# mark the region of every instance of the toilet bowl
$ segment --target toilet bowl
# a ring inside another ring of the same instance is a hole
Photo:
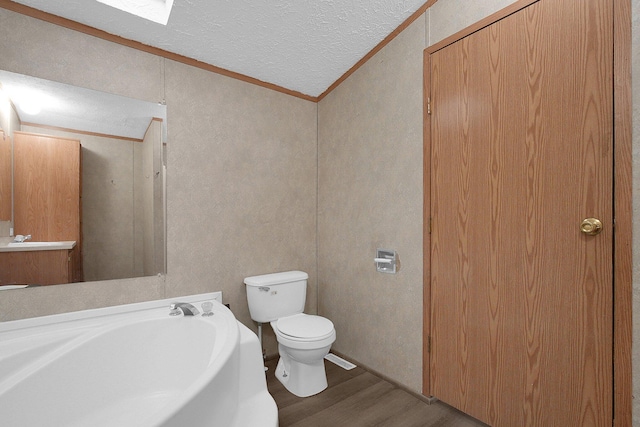
[[[250,315],[252,319],[260,324],[269,322],[276,336],[280,358],[275,373],[276,377],[290,392],[299,397],[307,397],[323,391],[327,386],[324,359],[336,338],[336,332],[333,324],[330,320],[320,316],[303,313],[306,297],[307,273],[299,271],[291,271],[245,278]]]
[[[327,384],[324,360],[336,338],[336,333],[332,322],[320,316],[308,315],[303,313],[290,316],[270,322],[277,339],[280,357],[275,374],[279,381],[292,393],[299,397],[306,397],[317,394],[327,388]]]

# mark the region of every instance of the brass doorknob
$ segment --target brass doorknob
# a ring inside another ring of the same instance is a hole
[[[602,222],[595,218],[586,218],[581,222],[580,226],[580,230],[584,233],[588,235],[594,236],[598,234],[602,231]]]

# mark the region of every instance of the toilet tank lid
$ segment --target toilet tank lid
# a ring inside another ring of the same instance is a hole
[[[244,279],[244,283],[249,286],[254,286],[256,287],[287,283],[296,281],[305,280],[309,277],[307,273],[302,271],[289,271],[285,272],[282,272],[249,277]]]

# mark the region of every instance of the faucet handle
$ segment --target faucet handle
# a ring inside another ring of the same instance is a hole
[[[211,316],[215,313],[212,312],[213,307],[213,303],[210,301],[206,301],[201,304],[201,306],[203,310],[202,316],[207,317]]]
[[[179,308],[177,308],[177,303],[171,303],[170,306],[170,311],[169,315],[172,316],[177,316],[183,313],[182,312]]]

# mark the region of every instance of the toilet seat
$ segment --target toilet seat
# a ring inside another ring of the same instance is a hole
[[[315,341],[324,339],[334,333],[334,325],[330,320],[320,316],[314,315],[309,315],[302,313],[281,318],[276,321],[276,328],[280,333],[290,339],[304,341]]]

